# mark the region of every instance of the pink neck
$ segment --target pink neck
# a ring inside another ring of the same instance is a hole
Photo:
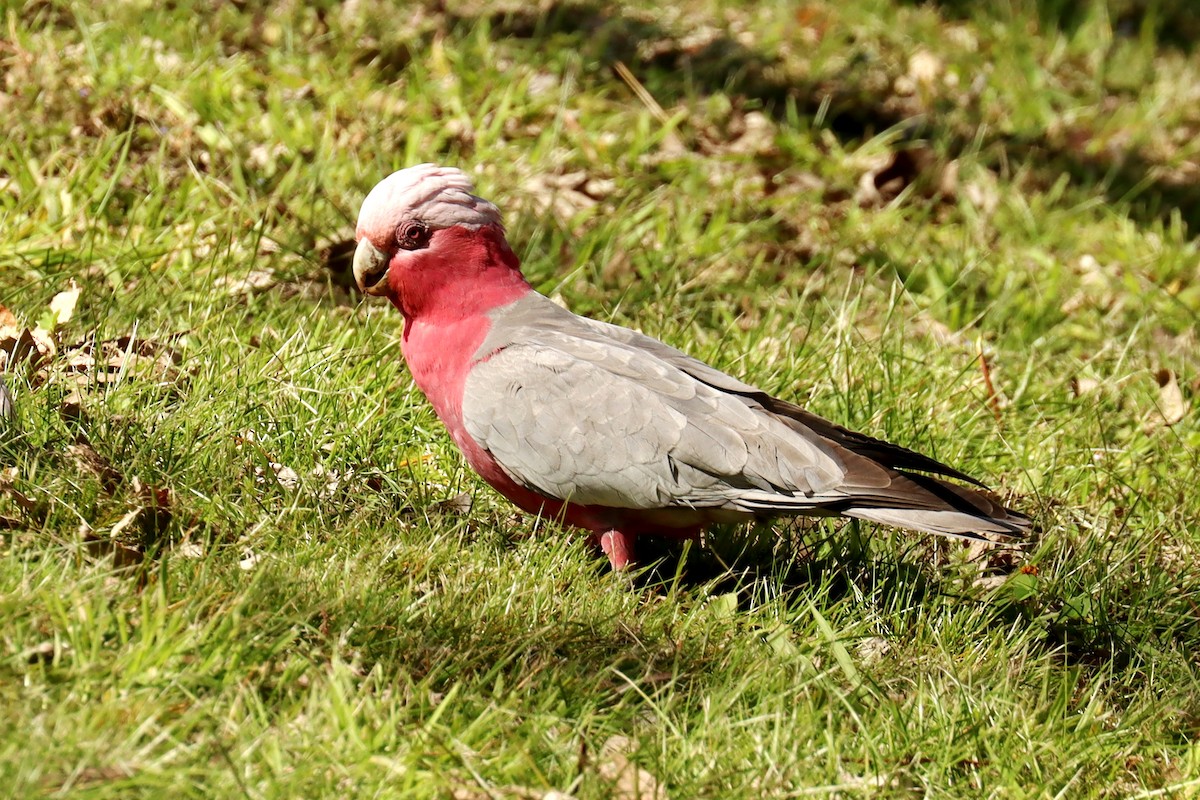
[[[435,231],[428,250],[412,256],[404,265],[395,264],[389,277],[392,290],[391,299],[410,324],[414,321],[448,323],[485,315],[492,309],[512,302],[532,289],[520,272],[520,262],[509,246],[499,226],[490,225],[472,230],[461,226]]]

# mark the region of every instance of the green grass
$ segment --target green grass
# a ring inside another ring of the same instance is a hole
[[[962,2],[688,3],[679,9],[580,3],[505,6],[200,2],[93,4],[33,0],[0,4],[0,301],[23,327],[52,329],[57,355],[6,369],[16,414],[0,426],[0,782],[15,797],[554,797],[638,799],[630,759],[674,797],[1192,797],[1200,795],[1200,491],[1200,345],[1200,113],[1194,19],[1184,2]],[[500,206],[531,281],[580,312],[638,327],[832,419],[929,453],[984,479],[1041,525],[1025,552],[978,557],[959,545],[866,525],[819,524],[720,534],[700,550],[664,549],[658,570],[633,581],[611,574],[578,533],[520,517],[467,470],[402,366],[396,312],[348,293],[329,248],[349,236],[361,197],[392,169],[430,159],[464,166]],[[49,302],[74,281],[80,290],[73,316],[57,323]],[[120,339],[97,352],[98,368],[83,363],[81,343]],[[615,64],[623,63],[654,103],[640,100]]]

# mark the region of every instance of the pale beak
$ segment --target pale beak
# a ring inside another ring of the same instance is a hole
[[[389,258],[387,254],[377,248],[364,236],[359,242],[356,249],[353,262],[353,272],[357,285],[364,294],[378,296],[386,294],[388,288],[387,279]]]

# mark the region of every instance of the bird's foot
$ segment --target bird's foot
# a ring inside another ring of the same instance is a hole
[[[635,535],[617,530],[610,530],[598,535],[598,541],[603,551],[608,557],[613,570],[619,572],[626,570],[633,561]]]

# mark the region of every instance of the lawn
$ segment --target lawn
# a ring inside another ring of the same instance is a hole
[[[1200,797],[1200,342],[1200,21],[1186,0],[731,2],[660,4],[297,3],[4,1],[0,50],[0,578],[0,784],[12,797],[499,798],[997,797]],[[354,219],[365,192],[390,171],[425,160],[461,166],[501,209],[530,281],[577,312],[638,328],[833,420],[922,451],[978,477],[1039,524],[1024,548],[996,550],[839,520],[720,531],[698,546],[659,548],[640,576],[615,575],[580,533],[519,515],[468,470],[403,367],[396,310],[358,295],[347,278]]]

